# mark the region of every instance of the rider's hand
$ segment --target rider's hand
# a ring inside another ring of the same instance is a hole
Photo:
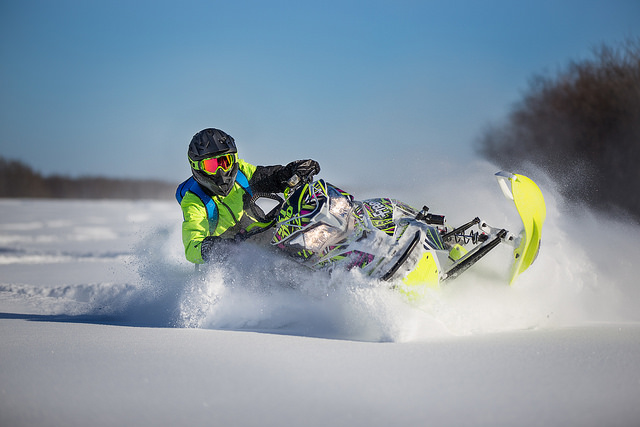
[[[202,259],[207,263],[214,259],[219,259],[221,260],[225,258],[230,244],[232,244],[236,241],[233,239],[224,239],[217,236],[208,236],[204,238],[201,244],[201,251]]]
[[[299,160],[289,163],[286,167],[288,170],[290,177],[296,175],[303,181],[309,181],[312,177],[320,172],[320,166],[318,162],[314,160],[309,159],[307,160]]]

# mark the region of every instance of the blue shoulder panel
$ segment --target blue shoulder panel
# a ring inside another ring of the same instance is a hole
[[[188,191],[193,193],[200,198],[206,209],[208,217],[210,221],[217,221],[218,214],[216,205],[212,198],[207,194],[204,191],[193,177],[191,177],[179,185],[176,191],[176,198],[179,204],[180,203]]]
[[[210,221],[217,221],[218,215],[217,207],[211,196],[207,194],[192,176],[188,179],[179,185],[176,191],[176,198],[179,204],[181,202],[187,192],[191,192],[198,196],[206,208],[207,214]],[[247,177],[242,171],[238,171],[236,178],[236,182],[250,195],[253,196]]]
[[[238,170],[238,172],[236,176],[236,182],[251,196],[253,196],[251,188],[250,188],[248,180],[246,176],[242,171]]]

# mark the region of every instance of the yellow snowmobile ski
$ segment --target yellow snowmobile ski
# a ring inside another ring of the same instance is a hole
[[[509,283],[513,284],[517,277],[527,269],[536,259],[540,246],[542,228],[546,217],[546,208],[543,195],[538,186],[530,179],[522,175],[502,171],[495,174],[504,194],[508,199],[513,200],[523,224],[523,229],[520,235],[520,242],[513,252],[514,259],[512,264]]]

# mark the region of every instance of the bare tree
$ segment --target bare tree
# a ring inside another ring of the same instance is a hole
[[[640,219],[640,38],[626,40],[615,48],[603,45],[593,50],[593,58],[580,62],[573,62],[554,76],[537,76],[532,79],[523,100],[514,107],[504,124],[490,127],[479,140],[477,146],[479,152],[502,167],[518,169],[529,162],[543,168],[560,184],[567,198],[582,200],[600,208],[619,206]]]
[[[160,180],[145,180],[117,179],[97,177],[87,177],[73,178],[57,175],[45,177],[28,166],[18,161],[6,160],[0,156],[0,197],[49,198],[100,199],[168,199],[174,196],[175,185]]]

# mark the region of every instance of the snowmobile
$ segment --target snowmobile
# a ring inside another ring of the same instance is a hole
[[[398,200],[387,198],[375,198],[358,201],[350,194],[322,179],[311,182],[294,182],[279,210],[271,244],[311,269],[360,268],[364,274],[378,280],[385,281],[412,299],[420,299],[428,289],[440,286],[458,277],[500,244],[513,246],[513,257],[509,280],[510,285],[534,262],[539,251],[542,227],[547,214],[543,196],[537,185],[526,176],[498,171],[496,177],[505,197],[513,201],[522,221],[523,230],[515,234],[503,228],[491,226],[477,217],[457,227],[449,227],[444,216],[430,213],[426,205],[420,211]]]

